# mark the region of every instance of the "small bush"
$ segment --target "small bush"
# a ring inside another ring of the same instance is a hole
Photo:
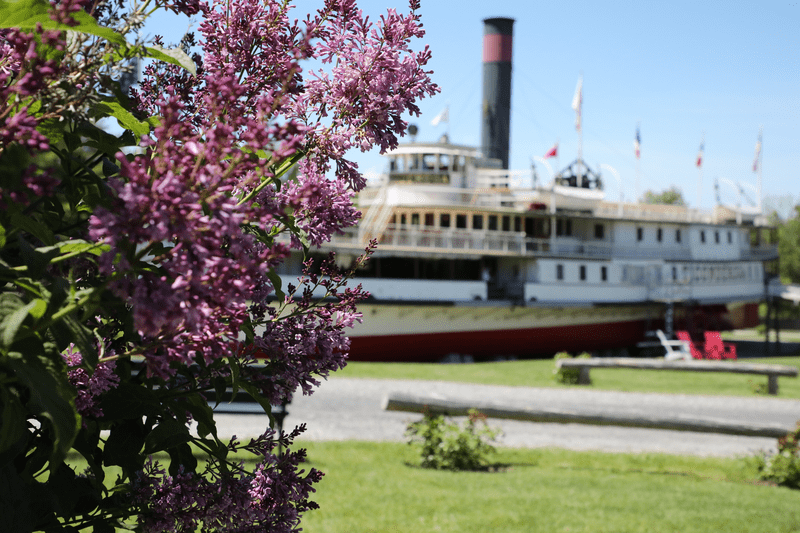
[[[800,422],[798,428],[778,440],[778,453],[771,456],[762,456],[757,459],[757,464],[760,479],[773,482],[779,485],[800,490],[800,443]]]
[[[556,368],[554,371],[554,378],[558,383],[567,384],[578,384],[580,373],[580,369],[576,368]],[[572,357],[568,352],[560,352],[554,355],[554,361],[558,361],[560,359],[567,359]],[[587,359],[591,357],[590,353],[584,352],[577,356],[578,358]]]
[[[422,420],[408,424],[406,431],[409,445],[420,446],[421,466],[425,468],[445,470],[479,470],[488,466],[488,458],[497,451],[493,444],[502,433],[499,428],[490,428],[486,421],[486,416],[473,409],[469,411],[469,415],[462,425],[447,419],[442,415],[433,415],[426,411]]]

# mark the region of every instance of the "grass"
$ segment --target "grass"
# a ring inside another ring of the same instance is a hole
[[[578,387],[574,385],[560,385],[553,380],[554,363],[553,359],[465,364],[439,364],[377,363],[351,362],[342,370],[335,373],[331,379],[344,377],[357,378],[427,380],[450,381],[481,384],[535,387]],[[753,396],[757,387],[766,385],[767,376],[720,373],[704,373],[673,371],[655,371],[624,369],[593,369],[591,373],[592,389],[640,392],[709,395]],[[779,387],[779,398],[800,399],[800,379],[783,377],[778,379]],[[800,368],[800,356],[790,357],[773,357],[766,359],[740,360],[758,363],[781,364]]]
[[[506,466],[495,472],[450,472],[425,470],[409,464],[419,460],[408,446],[399,443],[311,442],[302,444],[309,449],[310,465],[326,472],[314,498],[322,508],[306,513],[302,525],[305,533],[432,532],[642,532],[695,532],[728,531],[765,533],[800,531],[800,492],[754,482],[755,468],[742,459],[701,458],[648,454],[637,455],[543,449],[537,450],[500,449],[496,461]]]

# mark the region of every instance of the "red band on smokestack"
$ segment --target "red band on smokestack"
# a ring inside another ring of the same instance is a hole
[[[512,35],[492,34],[484,34],[483,62],[512,62]]]

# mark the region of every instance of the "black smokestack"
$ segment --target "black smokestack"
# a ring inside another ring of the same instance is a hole
[[[509,18],[490,18],[484,20],[483,77],[482,137],[481,146],[484,157],[500,159],[505,170],[509,168],[510,107],[511,99],[512,38],[514,20]]]

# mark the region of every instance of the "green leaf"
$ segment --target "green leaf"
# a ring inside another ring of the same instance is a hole
[[[187,443],[191,440],[191,436],[189,432],[189,428],[185,425],[172,418],[163,419],[145,438],[145,447],[144,452],[148,454],[169,449]]]
[[[136,470],[140,468],[141,459],[140,455],[145,439],[145,431],[141,419],[130,419],[112,427],[103,450],[103,461],[106,466],[112,465],[116,465]]]
[[[271,422],[273,419],[271,412],[272,411],[272,407],[268,399],[264,397],[259,393],[257,389],[252,383],[244,381],[239,382],[240,387],[246,391],[262,408],[266,414],[270,416]]]
[[[283,160],[277,166],[273,166],[271,169],[275,177],[278,178],[282,177],[285,173],[301,159],[306,155],[304,151],[298,151],[288,158]]]
[[[96,256],[99,256],[111,249],[110,245],[97,243],[88,242],[78,239],[59,242],[57,245],[61,253],[84,252],[88,252]]]
[[[197,423],[197,432],[200,437],[203,438],[210,434],[217,438],[217,428],[213,417],[214,413],[207,401],[202,398],[199,394],[193,394],[185,398],[186,402],[180,403],[186,410],[190,412],[192,416]]]
[[[74,392],[67,380],[66,372],[62,372],[57,368],[50,369],[45,366],[36,354],[27,354],[23,357],[21,353],[9,353],[8,364],[15,373],[18,380],[28,388],[31,394],[30,405],[37,412],[51,422],[54,436],[53,448],[50,460],[53,465],[59,464],[71,448],[80,428],[80,419],[74,404]]]
[[[97,36],[119,45],[127,45],[123,36],[109,28],[98,25],[96,20],[90,15],[84,11],[80,10],[71,15],[78,22],[78,26],[71,26],[57,22],[51,19],[48,13],[51,4],[45,0],[0,0],[0,28],[17,28],[25,30],[34,30],[39,23],[45,29],[52,29],[78,32]]]
[[[161,405],[157,396],[153,391],[142,385],[138,385],[128,382],[121,382],[118,387],[107,392],[101,398],[101,407],[103,411],[103,420],[110,421],[124,419],[141,419],[146,416],[157,416],[161,410]]]
[[[5,247],[6,241],[6,232],[4,227],[0,223],[0,248]]]
[[[144,56],[156,59],[182,67],[195,76],[197,75],[196,66],[193,61],[182,49],[178,48],[166,49],[157,45],[145,47],[147,54]]]
[[[26,413],[18,397],[12,393],[10,388],[3,386],[0,390],[0,400],[2,403],[2,411],[0,411],[0,453],[8,449],[18,441],[25,435],[26,427]]]
[[[9,314],[2,317],[2,322],[0,322],[0,342],[7,350],[14,343],[17,333],[30,312],[37,305],[34,301],[16,309]]]
[[[275,272],[274,268],[270,268],[266,274],[268,278],[272,284],[275,291],[276,297],[283,301],[285,298],[285,294],[282,290],[282,280],[279,275]]]
[[[16,212],[11,215],[10,220],[13,226],[32,235],[46,245],[55,245],[55,239],[53,233],[47,226],[40,222],[19,212]]]
[[[34,304],[32,308],[29,310],[29,314],[36,320],[40,319],[45,313],[47,309],[47,302],[44,300],[38,298],[33,300],[32,300],[31,304]]]
[[[131,131],[138,137],[149,134],[150,128],[149,124],[138,120],[131,112],[123,107],[117,99],[107,99],[96,104],[95,109],[106,115],[116,118],[119,123],[122,127]]]

